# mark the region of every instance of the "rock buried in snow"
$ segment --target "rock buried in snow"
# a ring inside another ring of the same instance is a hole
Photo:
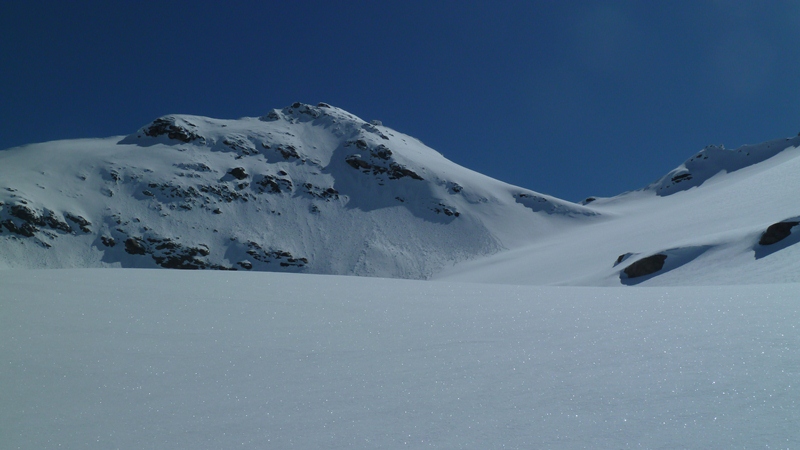
[[[800,224],[800,221],[783,221],[785,222],[780,222],[770,225],[762,235],[758,243],[763,246],[767,245],[771,245],[781,241],[791,235],[791,229],[799,224]]]
[[[634,278],[649,275],[662,269],[667,258],[667,255],[663,254],[655,254],[639,260],[626,267],[623,271],[628,278]]]

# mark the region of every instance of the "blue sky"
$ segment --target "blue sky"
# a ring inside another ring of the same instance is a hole
[[[180,1],[96,2],[29,1],[0,3],[0,148],[50,140],[128,134],[162,114],[182,113],[224,118],[258,116],[296,101],[337,105],[367,120],[380,119],[385,125],[418,138],[459,164],[507,182],[576,202],[590,195],[609,196],[647,185],[708,144],[725,144],[728,148],[796,134],[800,131],[800,1],[525,1],[521,2],[408,1],[280,1],[184,2]]]

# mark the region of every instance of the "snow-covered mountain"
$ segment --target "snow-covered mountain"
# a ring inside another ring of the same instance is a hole
[[[416,139],[323,103],[314,106],[297,103],[259,118],[224,120],[176,114],[159,118],[130,135],[101,139],[58,141],[0,151],[0,268],[86,267],[199,268],[444,279],[519,284],[611,285],[628,284],[716,284],[800,281],[800,233],[792,234],[800,220],[799,136],[730,150],[710,145],[648,187],[611,198],[588,198],[579,205],[500,182],[455,164]]]
[[[581,206],[509,185],[455,165],[415,139],[329,106],[294,105],[259,118],[224,120],[178,115],[159,118],[130,135],[105,139],[60,141],[0,151],[0,270],[0,286],[0,382],[5,387],[0,422],[4,448],[514,448],[796,448],[800,443],[797,380],[800,369],[797,296],[800,274],[800,136],[732,150],[710,146],[647,187],[611,198],[588,198]],[[207,272],[155,270],[22,270],[58,267],[210,268],[238,270]],[[311,273],[433,278],[425,281],[317,275]],[[629,285],[708,285],[629,289]]]
[[[0,267],[40,268],[113,266],[257,270],[418,278],[427,278],[447,266],[524,244],[568,225],[599,217],[592,209],[503,183],[456,165],[417,140],[373,121],[369,123],[323,102],[316,106],[297,103],[259,118],[221,120],[185,115],[160,117],[131,135],[100,139],[58,141],[0,151]]]
[[[458,265],[436,276],[440,279],[519,284],[607,285],[634,284],[654,285],[779,283],[800,281],[800,245],[792,245],[800,242],[800,206],[800,140],[800,135],[726,151],[722,146],[707,147],[657,181],[638,191],[628,192],[612,198],[589,198],[583,201],[599,214],[598,219],[550,236],[545,240],[486,258]]]

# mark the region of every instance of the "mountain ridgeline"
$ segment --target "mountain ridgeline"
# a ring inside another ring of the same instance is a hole
[[[800,181],[795,177],[800,136],[730,150],[710,145],[648,187],[611,198],[592,198],[577,204],[504,183],[455,164],[417,140],[374,121],[368,122],[329,104],[294,104],[257,118],[226,120],[186,115],[161,116],[128,136],[47,142],[0,151],[0,268],[114,267],[272,271],[407,278],[436,278],[529,284],[583,284],[594,285],[784,281],[794,280],[800,269],[790,256],[797,253]]]
[[[496,181],[456,165],[417,140],[382,125],[379,121],[367,122],[328,104],[309,105],[297,103],[255,119],[222,120],[186,115],[162,116],[130,135],[103,139],[59,141],[0,151],[0,267],[122,267],[282,271],[415,278],[427,278],[444,267],[520,245],[571,222],[598,216],[592,209]]]

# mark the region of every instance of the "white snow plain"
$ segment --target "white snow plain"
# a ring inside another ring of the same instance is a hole
[[[298,274],[178,271],[135,269],[0,270],[0,435],[4,449],[386,448],[797,448],[800,444],[800,303],[800,284],[674,287],[572,287],[496,285]]]

